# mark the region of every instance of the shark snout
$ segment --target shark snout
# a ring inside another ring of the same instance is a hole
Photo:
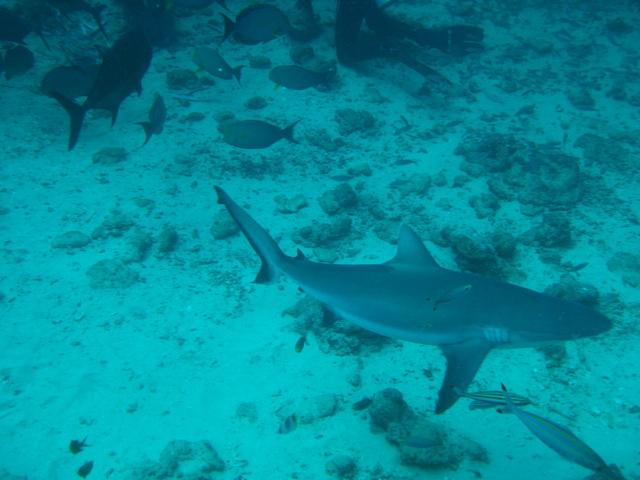
[[[600,312],[579,305],[572,321],[567,323],[573,327],[573,336],[576,338],[593,336],[601,334],[611,329],[612,327],[612,320]]]

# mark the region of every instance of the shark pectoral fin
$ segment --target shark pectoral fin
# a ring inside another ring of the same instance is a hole
[[[492,347],[487,341],[476,340],[447,345],[442,345],[441,349],[446,358],[447,362],[446,373],[439,394],[435,412],[437,414],[442,413],[452,406],[457,400],[464,393],[476,374],[485,357]]]

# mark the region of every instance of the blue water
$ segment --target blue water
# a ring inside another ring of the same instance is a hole
[[[630,479],[640,479],[640,383],[638,377],[638,242],[640,226],[638,53],[640,8],[637,2],[443,2],[428,5],[410,0],[389,5],[387,13],[425,25],[477,24],[485,29],[484,51],[456,58],[428,48],[416,51],[420,59],[452,81],[427,80],[398,62],[377,58],[350,69],[339,65],[336,79],[327,86],[299,91],[275,87],[255,57],[269,57],[272,66],[292,63],[289,49],[303,45],[285,36],[252,47],[229,40],[220,45],[222,6],[168,12],[176,21],[176,38],[154,48],[153,61],[142,81],[143,92],[124,99],[115,126],[100,110],[88,113],[76,149],[67,152],[68,116],[54,100],[38,92],[44,73],[83,55],[99,59],[93,44],[109,46],[123,30],[121,6],[107,2],[103,15],[110,42],[106,41],[85,11],[46,20],[44,35],[51,49],[33,32],[24,39],[36,57],[35,67],[9,80],[0,78],[0,232],[0,479],[71,479],[86,462],[93,462],[87,479],[318,479],[322,478],[387,479],[583,479],[593,472],[563,459],[532,435],[516,417],[489,410],[470,411],[464,398],[442,416],[432,414],[446,363],[436,347],[387,340],[327,316],[286,278],[270,285],[252,284],[260,263],[216,201],[213,185],[220,185],[268,229],[288,255],[301,248],[310,259],[346,263],[381,263],[393,257],[399,224],[412,225],[441,266],[492,276],[539,291],[556,284],[611,318],[615,326],[605,334],[544,349],[495,349],[484,362],[470,390],[497,390],[502,382],[534,402],[527,409],[565,426]],[[283,139],[264,149],[244,150],[225,143],[218,129],[220,119],[260,119],[283,128],[296,121],[294,144]],[[231,66],[245,65],[240,83],[197,70],[191,56],[194,46],[215,46]],[[334,1],[313,2],[323,31],[311,41],[317,64],[335,59],[333,41]],[[145,146],[141,127],[156,93],[163,95],[169,113],[163,130]],[[387,388],[397,389],[406,403],[389,407],[393,425],[375,426]],[[403,445],[409,435],[427,429],[445,440],[420,452]],[[284,419],[296,415],[295,429],[278,434]],[[352,404],[367,397],[376,409],[353,410]],[[73,454],[68,443],[86,438],[87,447]],[[250,3],[228,1],[232,17]],[[26,10],[27,3],[4,1],[3,5]],[[299,353],[294,346],[303,334],[307,341]]]

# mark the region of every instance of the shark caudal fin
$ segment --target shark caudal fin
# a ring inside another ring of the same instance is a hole
[[[254,250],[258,255],[262,262],[261,268],[254,281],[256,283],[269,283],[276,278],[280,270],[279,266],[285,258],[284,254],[273,239],[264,228],[257,223],[245,210],[232,200],[230,196],[221,188],[216,186],[215,189],[218,196],[218,203],[224,205],[243,233]]]
[[[440,414],[450,408],[467,389],[474,377],[491,347],[490,343],[479,340],[472,340],[459,343],[447,345],[441,345],[441,349],[446,358],[447,362],[445,377],[442,384],[437,401],[435,413]]]

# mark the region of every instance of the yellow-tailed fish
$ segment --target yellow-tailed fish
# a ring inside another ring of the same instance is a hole
[[[295,351],[298,353],[302,352],[303,349],[306,343],[307,343],[306,336],[302,336],[296,341],[295,346]]]
[[[604,478],[616,478],[609,476],[612,470],[594,450],[576,436],[566,427],[538,415],[522,410],[515,405],[510,394],[503,384],[502,389],[505,395],[506,407],[504,411],[512,413],[537,437],[546,445],[565,459],[598,473],[608,476]]]

